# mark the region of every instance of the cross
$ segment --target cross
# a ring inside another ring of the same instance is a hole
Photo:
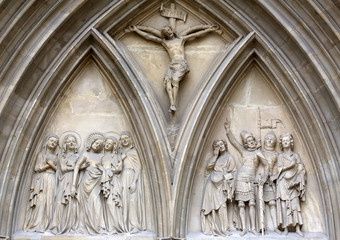
[[[164,7],[163,3],[162,3],[160,8],[160,12],[161,16],[168,18],[169,18],[169,22],[172,29],[175,30],[176,30],[176,19],[181,20],[185,22],[187,18],[187,13],[179,10],[176,10],[176,7],[174,3],[171,3],[170,5],[170,9]]]

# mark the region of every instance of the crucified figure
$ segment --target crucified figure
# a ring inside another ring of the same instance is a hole
[[[199,25],[188,28],[178,34],[171,26],[167,26],[159,30],[151,27],[145,26],[139,26],[133,25],[128,27],[131,31],[135,32],[144,38],[151,41],[162,44],[162,45],[166,50],[171,60],[163,81],[170,101],[170,107],[169,112],[176,112],[178,91],[179,87],[179,83],[183,78],[190,70],[187,62],[185,58],[184,47],[186,41],[191,40],[197,37],[200,37],[212,31],[217,31],[220,35],[221,33],[218,26],[214,25]]]

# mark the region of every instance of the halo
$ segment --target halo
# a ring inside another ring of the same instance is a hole
[[[75,136],[77,141],[77,148],[79,151],[79,147],[80,148],[82,144],[82,140],[79,134],[73,131],[67,131],[63,133],[62,134],[59,139],[59,145],[62,149],[62,147],[64,143],[64,139],[67,135],[71,135],[71,134]]]
[[[116,132],[112,131],[107,132],[105,133],[105,137],[111,136],[114,137],[119,141],[120,134]]]
[[[53,134],[48,134],[44,139],[44,145],[46,143],[49,138],[54,137],[59,141],[60,140],[59,136],[55,135],[57,134],[51,133]]]
[[[84,140],[85,148],[86,149],[87,149],[89,141],[91,141],[93,137],[100,136],[104,141],[105,139],[105,137],[103,133],[99,132],[94,132],[90,134],[89,134],[85,141]]]
[[[57,134],[51,133],[53,134],[48,134],[44,139],[44,141],[42,145],[42,149],[46,148],[47,146],[47,140],[52,137],[55,137],[57,140],[59,145],[59,140],[60,140],[59,136],[55,135]],[[59,146],[60,148],[60,145]],[[58,149],[58,146],[57,147]]]

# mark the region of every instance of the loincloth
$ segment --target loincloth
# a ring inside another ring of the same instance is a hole
[[[167,87],[167,83],[170,81],[172,85],[172,86],[177,87],[179,86],[179,81],[181,81],[185,74],[186,74],[190,71],[189,66],[186,60],[184,59],[180,60],[182,61],[176,62],[172,62],[170,63],[166,73],[163,81],[165,88]]]

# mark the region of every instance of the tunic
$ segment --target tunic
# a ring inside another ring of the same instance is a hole
[[[294,152],[290,152],[288,153],[281,153],[278,158],[278,166],[279,176],[277,182],[277,199],[279,203],[282,201],[286,201],[286,216],[284,216],[281,207],[278,210],[278,216],[279,224],[284,228],[291,226],[302,225],[303,223],[301,212],[300,203],[300,198],[303,202],[305,199],[305,170],[300,158],[298,154]],[[299,183],[294,187],[290,188],[291,184]],[[283,170],[283,168],[290,167],[289,169]]]
[[[275,182],[272,184],[269,183],[269,181],[266,181],[264,185],[263,192],[264,190],[264,201],[267,202],[271,201],[276,200],[276,189]],[[263,151],[263,153],[268,163],[270,171],[271,171],[269,174],[270,176],[274,174],[275,171],[276,173],[276,166],[275,166],[277,163],[278,154],[276,151],[266,152],[268,151]]]
[[[117,154],[108,154],[103,157],[102,162],[104,169],[102,179],[102,190],[104,197],[104,215],[108,231],[114,233],[123,232],[123,225],[122,198],[121,200],[122,189],[120,181],[120,175],[122,168],[122,164],[121,157]]]
[[[255,184],[254,186],[255,181],[256,171],[258,164],[258,157],[259,157],[263,159],[265,158],[260,150],[256,150],[251,152],[249,151],[244,151],[242,157],[243,163],[241,167],[238,171],[236,180],[235,200],[238,201],[243,201],[245,202],[255,198]]]
[[[55,203],[56,185],[56,177],[54,169],[48,165],[47,161],[51,161],[55,163],[57,159],[57,155],[40,152],[38,156],[36,165],[30,189],[29,206],[26,217],[24,228],[26,230],[40,232],[44,232],[50,228],[53,220],[53,216]],[[47,169],[42,171],[41,170],[42,168]]]
[[[73,179],[73,172],[77,159],[78,161],[79,155],[77,154],[64,154],[59,161],[59,165],[57,173],[57,178],[58,182],[56,200],[56,209],[54,219],[54,224],[55,230],[58,234],[67,233],[71,231],[71,230],[75,231],[77,228],[78,213],[77,210],[77,199],[71,197],[71,191]]]
[[[104,219],[103,206],[103,200],[101,194],[101,182],[102,172],[96,165],[100,162],[100,158],[94,155],[100,155],[95,153],[86,153],[86,168],[82,179],[79,185],[78,191],[78,195],[80,211],[80,228],[85,228],[88,233],[92,234],[96,234],[106,232],[106,228]]]
[[[123,169],[121,174],[122,194],[123,217],[124,225],[124,232],[130,232],[134,230],[138,230],[141,231],[146,229],[145,224],[145,201],[144,192],[145,192],[141,170],[142,166],[136,149],[134,147],[130,149],[124,151],[127,157],[123,160]],[[136,188],[135,192],[131,193],[129,188],[133,182],[136,174],[137,179]]]
[[[229,228],[227,215],[232,213],[227,211],[227,201],[232,200],[234,192],[234,183],[233,176],[235,172],[235,162],[231,154],[227,154],[218,157],[217,161],[215,156],[210,160],[207,168],[208,172],[212,167],[213,169],[206,183],[201,211],[201,215],[202,231],[206,234],[215,234],[224,236],[226,232]],[[211,213],[216,210],[216,214]],[[225,205],[222,207],[223,203]]]

